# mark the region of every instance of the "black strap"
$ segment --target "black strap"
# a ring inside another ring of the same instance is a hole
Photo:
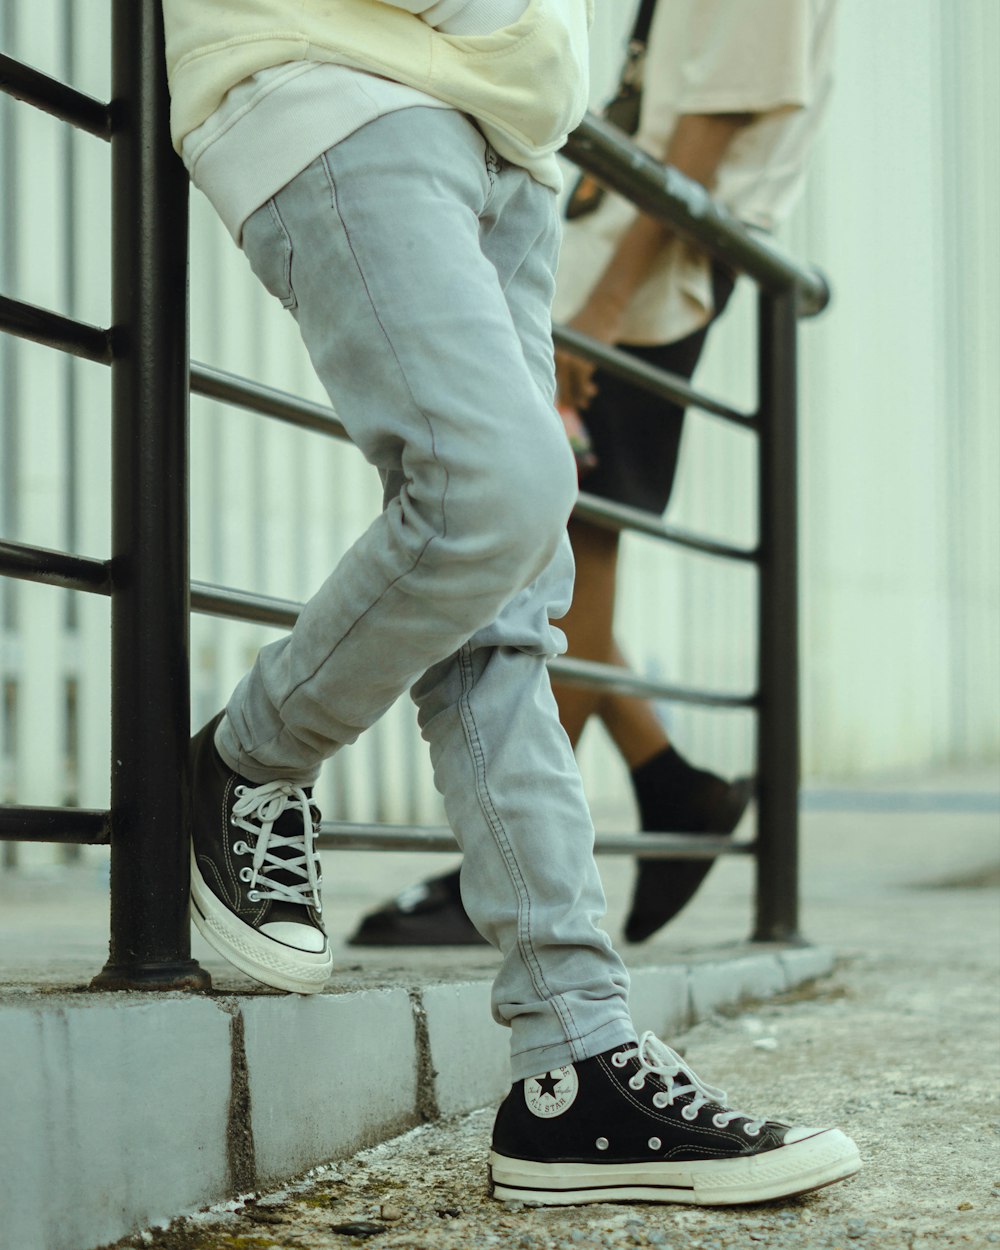
[[[628,46],[626,61],[621,74],[616,97],[604,108],[604,116],[626,134],[634,135],[638,128],[640,117],[642,74],[646,45],[657,0],[641,0]],[[604,189],[593,176],[581,172],[566,203],[565,212],[567,221],[586,216],[598,208],[604,196]]]
[[[643,44],[647,42],[656,3],[656,0],[642,0],[635,21],[630,41]]]

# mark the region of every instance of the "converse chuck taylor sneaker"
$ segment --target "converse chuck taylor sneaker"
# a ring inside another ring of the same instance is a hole
[[[332,970],[332,953],[321,921],[320,866],[314,842],[320,814],[311,801],[311,790],[284,780],[257,784],[228,769],[214,747],[214,736],[221,714],[203,728],[191,743],[193,812],[191,867],[191,914],[194,925],[211,946],[244,973],[272,987],[301,994],[321,991]]]
[[[795,1128],[727,1108],[725,1093],[702,1082],[670,1048],[646,1032],[637,1045],[625,1046],[515,1084],[497,1114],[489,1167],[493,1195],[498,1198],[556,1205],[631,1200],[712,1205],[746,1204],[794,1195],[839,1181],[857,1172],[861,1165],[855,1143],[838,1129]]]

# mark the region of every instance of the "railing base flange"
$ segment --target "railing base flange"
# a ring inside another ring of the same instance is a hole
[[[104,991],[206,991],[212,988],[211,976],[195,959],[170,963],[124,965],[108,963],[90,983],[92,989]]]
[[[750,942],[754,944],[779,944],[783,946],[808,947],[813,944],[796,929],[790,928],[779,924],[771,926],[758,928],[750,937]]]

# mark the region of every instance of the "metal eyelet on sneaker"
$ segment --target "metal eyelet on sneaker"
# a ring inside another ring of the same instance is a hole
[[[249,867],[245,867],[239,871],[240,880],[244,882],[250,882],[253,877],[253,870]]]
[[[712,1116],[712,1124],[719,1129],[724,1129],[729,1127],[729,1120],[719,1113]]]
[[[658,1137],[653,1137],[649,1139],[648,1144],[649,1149],[655,1151],[661,1149],[662,1143]]]
[[[242,855],[250,853],[250,848],[247,842],[243,840],[237,840],[233,845],[233,853],[237,855]]]
[[[261,896],[259,892],[255,890],[251,890],[247,892],[247,899],[251,902],[256,902],[260,901]]]
[[[681,1108],[681,1114],[684,1119],[691,1122],[697,1119],[698,1111],[692,1108],[690,1104],[688,1104]]]
[[[654,1106],[661,1109],[669,1105],[670,1100],[667,1094],[661,1091],[653,1095],[652,1101]]]
[[[599,1137],[595,1142],[596,1149],[603,1151],[609,1149],[609,1142],[607,1138],[603,1137]]]
[[[761,1130],[759,1127],[753,1128],[745,1124],[742,1129],[747,1137],[755,1138],[759,1136]]]
[[[645,1079],[641,1074],[637,1074],[629,1079],[628,1084],[631,1089],[638,1091],[643,1089],[645,1085]]]
[[[627,1057],[624,1052],[616,1052],[611,1058],[611,1064],[617,1068],[621,1068],[625,1066],[627,1062]]]

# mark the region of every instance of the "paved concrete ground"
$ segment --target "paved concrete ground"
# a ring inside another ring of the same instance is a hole
[[[772,1250],[992,1250],[1000,1241],[1000,1006],[998,1002],[1000,890],[971,883],[966,888],[902,890],[884,896],[855,930],[859,943],[837,973],[814,991],[702,1022],[682,1038],[688,1059],[698,1072],[727,1086],[738,1107],[787,1114],[799,1121],[840,1124],[856,1138],[865,1164],[858,1177],[804,1197],[740,1210],[607,1204],[554,1210],[501,1205],[487,1197],[483,1175],[493,1110],[417,1130],[322,1173],[297,1192],[268,1195],[219,1218],[193,1221],[125,1243],[150,1250],[332,1250],[362,1243],[337,1229],[359,1225],[373,1231],[369,1244],[382,1250],[585,1250],[745,1250],[760,1245]]]
[[[753,1208],[704,1210],[646,1205],[537,1209],[497,1204],[486,1195],[483,1174],[492,1110],[427,1126],[323,1171],[303,1187],[270,1195],[123,1243],[158,1250],[323,1250],[367,1243],[388,1250],[467,1250],[484,1246],[527,1250],[720,1250],[763,1245],[775,1250],[944,1250],[945,1246],[990,1250],[1000,1238],[1000,815],[938,812],[924,815],[809,815],[804,832],[807,931],[836,945],[843,959],[836,973],[809,990],[704,1020],[681,1038],[689,1061],[706,1079],[725,1085],[737,1105],[810,1123],[838,1123],[857,1139],[866,1164],[858,1178],[802,1198]],[[637,961],[672,958],[690,941],[723,942],[740,932],[747,910],[738,865],[720,865],[703,899]]]
[[[364,1182],[365,1166],[351,1165],[333,1191],[339,1214],[378,1216],[377,1193],[406,1189],[403,1218],[374,1243],[445,1250],[493,1241],[532,1250],[553,1246],[672,1245],[681,1250],[766,1241],[776,1247],[855,1245],[898,1248],[960,1244],[989,1245],[990,1183],[1000,1179],[1000,1117],[994,1103],[1000,1054],[1000,814],[995,810],[963,811],[945,808],[921,812],[811,811],[803,817],[803,932],[814,942],[833,947],[845,960],[835,982],[813,999],[755,1009],[752,1020],[713,1014],[686,1039],[693,1064],[752,1110],[837,1120],[856,1135],[870,1162],[863,1177],[766,1219],[698,1212],[675,1213],[669,1224],[638,1207],[630,1214],[501,1212],[483,1199],[482,1166],[488,1115],[432,1129],[376,1160],[390,1169],[381,1190]],[[254,1077],[256,1046],[266,1083],[254,1087],[254,1122],[266,1126],[258,1141],[258,1175],[263,1156],[285,1161],[295,1152],[288,1112],[297,1087],[279,1080],[289,1035],[306,1056],[294,1066],[322,1085],[351,1046],[351,1087],[362,1072],[373,1107],[391,1083],[358,1062],[381,1025],[409,1023],[412,1001],[397,986],[415,986],[435,1006],[437,1039],[458,1066],[480,1044],[471,1024],[486,1012],[480,991],[495,965],[490,951],[340,951],[333,996],[273,1018],[274,996],[246,994],[250,986],[197,946],[221,991],[214,1004],[187,1000],[191,1037],[214,1054],[219,1008],[239,1019],[240,1042]],[[92,995],[65,996],[100,967],[106,953],[106,896],[99,856],[65,872],[39,869],[0,879],[0,1008],[29,1002],[75,1027],[95,1014],[65,1007],[94,1001]],[[735,959],[751,926],[750,863],[721,861],[688,911],[652,942],[625,952],[650,1005],[668,1016],[676,966]],[[326,868],[335,939],[342,940],[360,911],[424,873],[452,863],[449,858],[351,854],[331,857]],[[247,1225],[219,1231],[196,1243],[154,1235],[152,1244],[216,1248],[349,1245],[326,1221],[308,1231],[289,1226],[286,1240],[246,1240]],[[630,865],[607,858],[601,862],[610,901],[609,926],[615,932],[628,898]],[[476,1063],[436,1081],[439,1110],[468,1107]],[[62,1235],[56,1228],[34,1242],[21,1239],[15,1250],[84,1250],[102,1238]],[[207,1188],[230,1185],[240,1177],[238,1139],[234,1156],[200,1162]],[[228,1115],[227,1142],[233,1148],[234,1106],[240,1092],[223,1071],[219,1115]],[[344,992],[356,989],[375,1014],[359,1029]],[[406,1086],[419,1055],[409,1041],[394,1081]],[[132,1014],[155,1034],[160,1007],[146,1005]],[[985,779],[948,779],[947,788],[967,790]],[[210,1097],[200,1116],[218,1136]],[[108,1066],[130,1062],[120,1043]],[[387,1103],[380,1124],[389,1126],[396,1112]],[[453,1220],[436,1212],[454,1207],[465,1214]],[[200,1128],[180,1125],[178,1143]],[[282,1039],[282,1021],[297,1030]]]

